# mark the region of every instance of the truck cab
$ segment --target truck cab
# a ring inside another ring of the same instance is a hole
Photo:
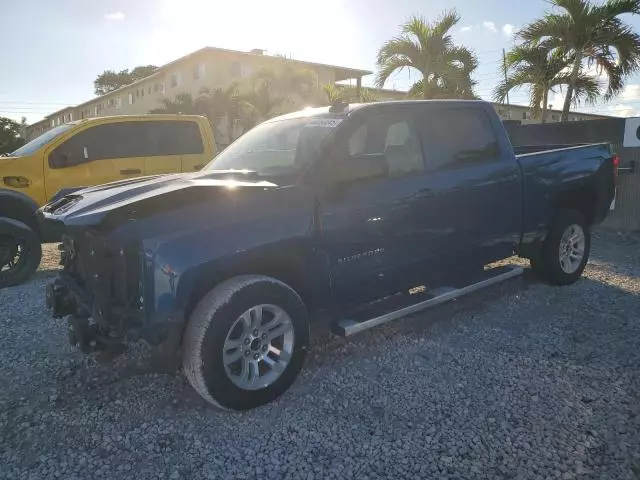
[[[38,242],[59,240],[38,229],[34,211],[44,204],[68,193],[86,187],[143,176],[197,171],[215,156],[215,144],[208,119],[198,116],[158,114],[152,115],[100,117],[80,120],[56,126],[23,146],[7,157],[0,157],[0,287],[21,282],[30,276],[39,264]],[[29,253],[30,259],[18,259],[19,252]]]
[[[547,282],[564,286],[579,280],[589,257],[591,226],[603,220],[613,197],[616,161],[608,143],[548,149],[516,155],[492,105],[479,101],[408,101],[334,106],[300,111],[266,121],[240,137],[200,172],[124,182],[79,191],[44,206],[39,214],[43,224],[54,224],[63,231],[62,272],[47,289],[47,302],[55,317],[68,316],[75,342],[86,352],[143,339],[152,344],[177,342],[187,379],[206,401],[226,409],[245,409],[264,404],[286,391],[301,369],[308,348],[310,319],[325,318],[335,333],[348,336],[520,274],[523,268],[490,266],[515,254],[530,259],[534,271]]]

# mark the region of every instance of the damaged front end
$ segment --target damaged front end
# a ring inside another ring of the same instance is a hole
[[[98,233],[84,229],[76,235],[63,235],[60,247],[62,270],[54,282],[47,286],[46,295],[47,306],[55,318],[68,317],[69,341],[86,353],[103,350],[122,351],[126,343],[138,339],[145,324],[145,319],[143,291],[143,264],[141,252],[137,245],[116,245],[110,243]]]

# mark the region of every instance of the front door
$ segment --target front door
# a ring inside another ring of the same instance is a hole
[[[397,290],[401,284],[410,285],[414,276],[413,263],[421,227],[414,204],[423,182],[424,164],[414,123],[406,109],[394,109],[375,107],[360,120],[352,119],[338,139],[336,147],[331,156],[336,161],[349,162],[349,158],[358,155],[379,155],[384,157],[388,167],[388,175],[384,178],[369,179],[327,188],[320,199],[321,209],[322,247],[330,265],[334,297],[338,304],[360,303],[378,298]],[[398,271],[405,273],[398,283]]]
[[[144,164],[136,122],[119,122],[91,125],[59,143],[54,143],[45,153],[45,163],[44,167],[46,195],[48,200],[61,190],[82,188],[143,175]]]

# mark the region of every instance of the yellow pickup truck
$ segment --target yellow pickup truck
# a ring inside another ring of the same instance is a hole
[[[7,156],[0,158],[0,287],[22,283],[34,273],[41,261],[41,242],[58,241],[41,231],[34,214],[40,206],[65,194],[87,187],[140,176],[197,171],[215,156],[215,144],[209,121],[203,116],[155,114],[151,115],[102,117],[79,120],[54,127]]]

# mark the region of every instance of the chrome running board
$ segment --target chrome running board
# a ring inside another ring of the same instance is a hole
[[[500,283],[504,281],[521,275],[524,271],[522,267],[509,265],[511,266],[501,267],[492,270],[498,271],[503,273],[494,273],[491,269],[485,271],[487,278],[460,288],[448,287],[442,287],[426,292],[427,299],[372,318],[361,321],[357,321],[350,319],[344,319],[338,322],[334,327],[334,332],[341,336],[349,336],[380,325],[399,319],[426,309],[466,295],[486,287]]]

